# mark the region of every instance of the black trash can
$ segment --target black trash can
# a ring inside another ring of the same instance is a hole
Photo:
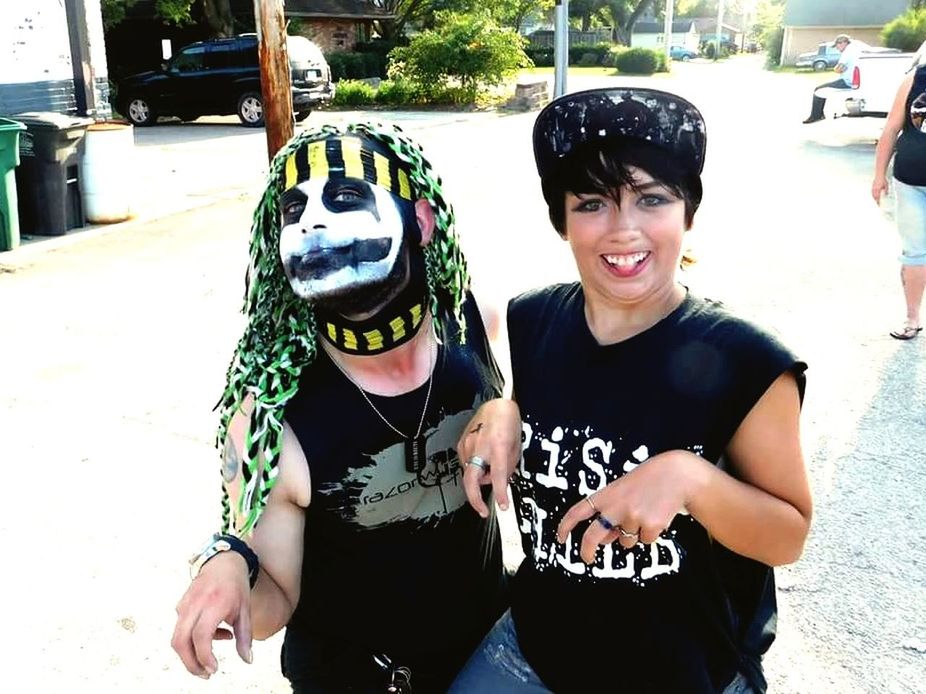
[[[16,172],[21,233],[27,235],[64,235],[68,229],[82,227],[85,222],[81,196],[78,147],[88,126],[93,123],[93,119],[50,112],[30,112],[13,116],[27,128],[20,136],[20,149],[21,163]]]

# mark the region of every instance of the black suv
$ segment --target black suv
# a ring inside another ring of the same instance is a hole
[[[144,126],[155,124],[159,116],[175,116],[185,120],[192,120],[203,115],[222,115],[237,114],[243,125],[257,127],[264,124],[258,57],[258,42],[255,34],[247,34],[232,38],[198,42],[183,48],[158,70],[129,76],[119,82],[117,108],[133,125]],[[304,120],[315,106],[333,99],[334,91],[330,69],[319,48],[305,37],[287,36],[287,48],[291,70],[293,109],[297,121]]]

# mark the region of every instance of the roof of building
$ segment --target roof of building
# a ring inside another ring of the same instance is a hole
[[[663,22],[643,22],[639,21],[634,25],[632,33],[649,34],[664,33],[665,26]],[[685,33],[691,30],[693,24],[692,20],[680,20],[678,21],[673,21],[672,33]]]
[[[809,26],[848,28],[855,27],[881,27],[910,8],[910,0],[787,0],[783,24],[790,26]]]
[[[708,33],[716,31],[717,17],[700,17],[698,18],[692,18],[696,29],[700,33]],[[722,26],[723,29],[736,33],[740,32],[741,28],[723,21]]]
[[[285,12],[287,16],[293,16],[311,18],[343,18],[366,19],[388,19],[396,16],[384,9],[382,2],[375,0],[285,0]]]

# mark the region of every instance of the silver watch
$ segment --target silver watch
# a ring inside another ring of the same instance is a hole
[[[195,579],[201,571],[204,564],[210,559],[222,552],[228,551],[232,549],[231,543],[220,534],[215,532],[209,539],[199,552],[193,555],[189,560],[191,579]]]

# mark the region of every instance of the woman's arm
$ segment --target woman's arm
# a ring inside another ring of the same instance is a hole
[[[689,451],[673,450],[656,455],[594,494],[591,504],[584,500],[574,505],[563,518],[557,533],[561,543],[576,524],[593,516],[596,510],[615,526],[610,531],[598,523],[590,524],[583,537],[580,553],[586,563],[593,563],[598,545],[617,542],[628,549],[638,542],[652,543],[680,511],[686,510],[719,542],[739,554],[773,565],[790,563],[799,557],[810,526],[812,503],[800,444],[799,427],[800,401],[795,377],[789,371],[778,377],[762,396],[735,432],[727,451],[735,477]]]
[[[702,460],[704,467],[686,504],[688,511],[722,544],[737,553],[774,566],[794,562],[800,555],[811,523],[812,501],[800,441],[799,425],[800,403],[796,379],[787,371],[773,383],[752,409],[735,433],[727,449],[728,458],[735,477]]]
[[[880,203],[881,196],[888,191],[887,174],[888,165],[893,154],[897,138],[903,127],[906,111],[906,104],[915,74],[911,73],[902,83],[897,93],[880,138],[876,147],[874,176],[871,193],[876,203]]]

